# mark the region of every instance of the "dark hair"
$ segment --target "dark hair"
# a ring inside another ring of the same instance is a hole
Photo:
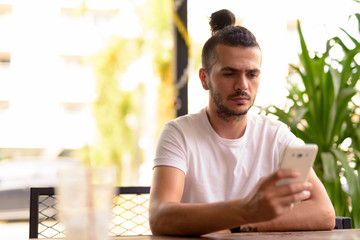
[[[215,58],[214,51],[215,45],[222,44],[230,46],[249,47],[255,47],[260,48],[255,36],[247,29],[243,27],[239,26],[235,26],[235,15],[230,11],[226,9],[222,9],[211,14],[209,25],[210,24],[212,35],[207,41],[204,45],[202,51],[202,65],[206,72],[210,72],[213,63]]]

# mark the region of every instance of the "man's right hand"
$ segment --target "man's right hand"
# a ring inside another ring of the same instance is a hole
[[[256,222],[270,220],[275,218],[289,211],[294,203],[305,200],[310,198],[310,193],[312,186],[310,182],[304,182],[288,184],[280,186],[276,186],[276,184],[280,179],[289,178],[296,178],[299,174],[295,171],[291,169],[280,169],[266,177],[262,178],[257,184],[249,195],[243,199],[241,208],[247,211],[242,215],[247,222]]]

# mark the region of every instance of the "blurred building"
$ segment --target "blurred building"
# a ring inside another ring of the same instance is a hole
[[[92,62],[92,56],[96,54],[106,46],[106,41],[112,36],[119,36],[125,34],[133,34],[136,28],[129,31],[123,31],[121,18],[124,14],[119,5],[126,8],[126,15],[132,16],[131,6],[126,6],[130,1],[100,1],[88,1],[74,0],[52,1],[43,0],[27,1],[14,1],[0,0],[0,154],[0,158],[34,155],[55,154],[62,149],[69,149],[79,148],[94,141],[95,135],[95,124],[92,112],[92,103],[96,98],[95,88],[96,82]]]

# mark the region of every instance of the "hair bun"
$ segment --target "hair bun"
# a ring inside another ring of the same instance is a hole
[[[213,35],[218,31],[227,26],[233,26],[235,23],[235,15],[230,11],[226,9],[222,9],[211,14],[210,21],[209,23],[211,28],[212,34]]]

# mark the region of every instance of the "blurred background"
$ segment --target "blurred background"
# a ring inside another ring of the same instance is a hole
[[[237,16],[237,23],[251,30],[258,39],[263,52],[262,75],[259,91],[255,104],[261,106],[274,105],[282,109],[286,103],[289,64],[299,65],[300,42],[296,23],[299,19],[310,52],[325,52],[327,39],[343,34],[339,27],[346,28],[350,33],[358,31],[357,25],[349,20],[349,16],[360,11],[360,4],[353,0],[221,0],[20,0],[0,0],[0,206],[0,234],[12,233],[7,239],[24,239],[28,237],[27,221],[28,213],[26,195],[30,186],[56,186],[56,171],[62,167],[81,162],[92,165],[113,164],[119,169],[119,185],[151,185],[152,163],[157,137],[165,122],[183,114],[196,112],[207,105],[208,93],[202,89],[198,76],[198,70],[201,65],[201,47],[210,36],[209,19],[212,12],[224,8],[231,10]],[[179,38],[185,39],[183,48],[178,50]]]

